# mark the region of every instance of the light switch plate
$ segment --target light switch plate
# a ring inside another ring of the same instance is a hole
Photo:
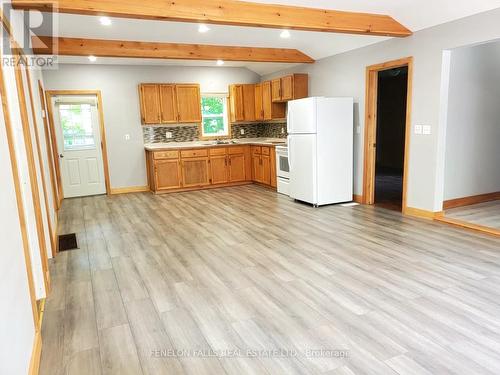
[[[431,133],[431,126],[429,125],[424,125],[422,128],[422,133],[425,135],[430,135]]]
[[[356,133],[359,134],[361,133],[361,127],[360,126],[356,126]]]
[[[130,140],[130,135],[129,134],[125,134],[124,138],[125,138],[126,141]]]
[[[166,131],[165,135],[167,139],[171,139],[173,136],[172,132],[168,131]]]
[[[422,125],[415,125],[414,129],[414,133],[417,134],[422,134],[423,129],[421,128],[423,128]]]

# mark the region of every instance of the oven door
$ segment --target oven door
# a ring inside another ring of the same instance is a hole
[[[284,179],[289,179],[290,169],[288,158],[288,154],[287,149],[279,149],[276,153],[277,172],[277,176]]]

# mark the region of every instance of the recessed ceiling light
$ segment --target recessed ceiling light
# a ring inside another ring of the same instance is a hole
[[[290,38],[291,35],[289,31],[288,30],[284,30],[280,33],[280,37],[282,38],[286,38],[284,39]]]
[[[100,17],[100,21],[101,25],[108,26],[110,26],[112,23],[111,19],[108,17]]]
[[[205,33],[209,31],[210,29],[207,25],[203,24],[200,24],[198,28],[198,31],[201,33]]]
[[[95,62],[97,60],[96,56],[92,55],[88,56],[89,61],[91,62]]]
[[[219,66],[224,65],[224,61],[222,60],[217,60],[216,64]]]

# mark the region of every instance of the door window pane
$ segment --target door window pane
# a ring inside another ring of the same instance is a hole
[[[71,150],[95,148],[95,141],[92,126],[92,121],[91,104],[59,104],[59,111],[60,119],[64,142],[64,150]]]

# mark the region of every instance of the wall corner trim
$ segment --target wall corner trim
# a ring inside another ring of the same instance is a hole
[[[38,329],[35,334],[32,352],[31,358],[30,362],[28,375],[38,375],[40,366],[42,346],[42,342],[41,329]]]

